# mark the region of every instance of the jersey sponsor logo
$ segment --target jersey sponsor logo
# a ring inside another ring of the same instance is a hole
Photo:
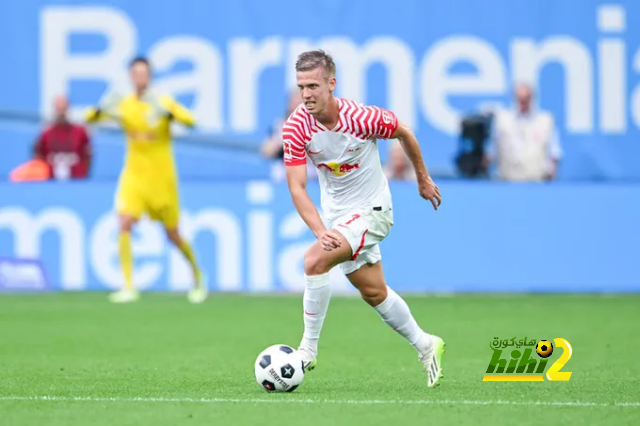
[[[321,170],[323,169],[337,176],[343,176],[348,173],[356,169],[360,168],[360,163],[348,164],[341,164],[333,162],[328,163],[318,163],[317,168]]]
[[[386,111],[383,111],[382,113],[382,117],[384,124],[388,124],[386,125],[393,123],[393,117],[390,112]]]

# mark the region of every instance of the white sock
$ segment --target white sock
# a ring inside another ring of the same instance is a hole
[[[419,327],[412,315],[408,306],[404,300],[394,291],[387,286],[388,295],[384,302],[374,308],[380,314],[383,320],[395,331],[404,337],[420,351],[425,343],[425,339],[421,339],[426,333]]]
[[[306,285],[303,298],[304,317],[304,331],[302,341],[300,346],[308,350],[315,356],[318,350],[318,342],[320,334],[327,312],[331,295],[331,289],[329,281],[329,273],[319,275],[309,276],[305,275]]]

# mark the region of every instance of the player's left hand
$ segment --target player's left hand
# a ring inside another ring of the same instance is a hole
[[[151,108],[150,120],[155,123],[161,118],[166,118],[173,121],[173,116],[172,112],[167,109],[162,103],[158,94],[152,90],[147,90],[143,95],[141,99],[148,104]]]
[[[438,186],[434,183],[430,176],[425,179],[419,183],[419,192],[421,197],[431,202],[436,211],[441,204],[442,200]]]
[[[116,90],[111,90],[106,93],[100,100],[96,109],[98,113],[95,117],[91,118],[97,119],[100,114],[104,114],[114,119],[121,119],[120,111],[119,111],[118,107],[124,97]]]

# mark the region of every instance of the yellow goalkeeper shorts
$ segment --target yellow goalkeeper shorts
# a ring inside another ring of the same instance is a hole
[[[144,215],[155,221],[161,222],[168,229],[174,229],[178,226],[180,213],[179,201],[177,185],[173,184],[165,185],[161,188],[155,185],[125,184],[121,184],[118,189],[116,196],[116,211],[120,214],[131,216],[138,220]]]

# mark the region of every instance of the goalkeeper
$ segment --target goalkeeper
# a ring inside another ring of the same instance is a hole
[[[143,57],[137,57],[130,63],[130,76],[135,92],[123,97],[115,93],[108,94],[96,108],[91,109],[86,117],[89,122],[116,120],[127,135],[127,147],[125,163],[120,175],[116,197],[116,208],[119,219],[119,254],[124,277],[124,286],[121,290],[111,294],[109,298],[113,303],[125,303],[137,301],[140,296],[133,282],[133,257],[131,243],[131,230],[144,213],[151,219],[162,223],[168,238],[180,251],[191,266],[194,283],[188,294],[189,302],[201,304],[207,297],[207,290],[193,250],[187,241],[182,238],[178,230],[179,214],[178,176],[174,162],[171,138],[171,123],[175,121],[192,128],[195,124],[194,117],[187,109],[170,97],[156,95],[150,88],[152,71],[149,61]]]

